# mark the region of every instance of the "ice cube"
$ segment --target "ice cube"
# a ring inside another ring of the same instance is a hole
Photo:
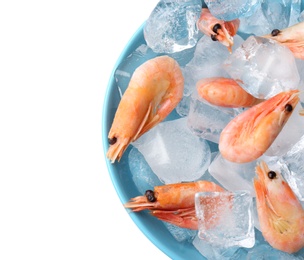
[[[132,147],[129,153],[128,158],[129,166],[132,176],[132,178],[138,190],[141,194],[145,194],[146,190],[154,190],[154,186],[159,186],[163,184],[156,175],[155,175],[143,156],[135,147]]]
[[[197,135],[212,142],[218,143],[220,135],[225,126],[234,118],[239,111],[232,108],[225,108],[217,106],[212,105],[203,100],[198,94],[197,92],[193,92],[191,96],[190,107],[188,118],[188,125],[191,130]]]
[[[235,0],[231,1],[223,0],[205,0],[205,2],[213,16],[214,16],[221,20],[229,21],[238,18],[252,15],[252,14],[258,6],[260,4],[260,0]]]
[[[292,146],[296,144],[304,134],[304,120],[303,116],[299,115],[299,111],[303,108],[302,107],[300,103],[298,103],[287,122],[277,137],[265,153],[265,155],[270,156],[280,156],[288,152],[292,147]]]
[[[261,5],[264,14],[266,18],[269,22],[271,28],[276,29],[285,29],[289,25],[291,9],[292,0],[262,0]]]
[[[185,49],[193,47],[197,42],[199,36],[199,32],[197,27],[196,22],[200,16],[201,10],[201,0],[160,0],[149,16],[144,27],[144,37],[148,45],[154,52],[161,53],[171,53],[181,51]]]
[[[246,259],[249,260],[263,259],[274,260],[292,260],[299,259],[299,258],[294,255],[286,253],[282,251],[276,249],[272,247],[268,244],[260,244],[249,251]],[[300,259],[303,259],[302,256]]]
[[[192,242],[194,237],[196,236],[197,232],[196,230],[186,229],[188,228],[182,228],[172,224],[165,222],[163,222],[166,227],[175,239],[179,242]]]
[[[222,260],[241,259],[234,256],[240,256],[239,252],[238,251],[239,247],[231,247],[227,248],[219,247],[215,247],[206,241],[201,239],[197,236],[196,236],[193,241],[192,243],[195,248],[207,259],[220,259]]]
[[[228,75],[226,71],[222,67],[222,63],[228,58],[230,54],[226,47],[220,43],[212,41],[210,37],[204,35],[198,42],[195,48],[194,56],[193,57],[186,66],[182,69],[184,77],[185,82],[184,93],[187,96],[191,94],[195,88],[197,81],[203,78],[216,77],[227,77]],[[238,35],[234,35],[234,44],[232,50],[237,49],[245,41]]]
[[[245,17],[241,17],[240,20],[239,32],[241,32],[247,34],[253,34],[257,36],[260,36],[268,34],[273,30],[264,14],[260,5],[259,5],[255,11],[251,16]]]
[[[194,181],[200,178],[204,174],[210,163],[211,153],[208,143],[191,132],[187,126],[187,118],[181,118],[175,120],[162,122],[146,133],[135,142],[133,144],[143,155],[154,173],[165,183],[175,183],[185,181]]]
[[[211,163],[208,169],[209,173],[226,189],[230,191],[248,190],[251,196],[255,196],[255,191],[253,187],[253,181],[255,174],[256,161],[240,164],[231,162],[223,158],[220,152],[215,159]]]
[[[199,237],[213,246],[225,248],[236,246],[250,248],[254,246],[255,241],[253,220],[252,211],[252,198],[248,191],[242,191],[230,192],[200,192],[195,194],[195,206],[199,229]]]
[[[122,93],[125,91],[128,86],[130,80],[133,73],[138,66],[143,63],[149,59],[155,58],[158,55],[152,51],[146,44],[141,44],[141,45],[137,47],[134,51],[119,64],[114,74],[115,80],[120,91]]]
[[[185,117],[189,114],[190,108],[190,106],[191,96],[183,96],[182,100],[180,101],[175,109],[179,116],[180,115],[181,117]]]
[[[224,63],[224,67],[231,77],[239,82],[242,87],[249,93],[258,98],[269,98],[283,91],[285,91],[298,88],[300,79],[294,56],[288,48],[279,44],[273,40],[255,36],[250,36]]]
[[[299,22],[298,18],[299,19],[301,11],[301,0],[291,0],[291,4],[290,19],[288,27],[289,27],[298,23]]]
[[[300,140],[284,155],[282,157],[280,160],[281,170],[284,171],[283,175],[290,186],[301,201],[304,201],[304,174],[303,176],[304,168],[304,136],[302,136]]]

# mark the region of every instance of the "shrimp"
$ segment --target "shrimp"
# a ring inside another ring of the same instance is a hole
[[[265,35],[262,37],[274,40],[285,46],[289,48],[296,58],[303,59],[304,59],[304,22],[299,23],[282,30],[275,29],[270,33],[272,34]]]
[[[167,117],[171,111],[175,108],[182,98],[184,86],[184,78],[179,65],[174,59],[168,56],[160,56],[149,60],[138,67],[134,72],[127,88],[120,101],[110,130],[108,135],[109,145],[110,145],[106,156],[114,163],[116,159],[119,161],[129,144],[137,139],[142,135]]]
[[[241,113],[228,123],[221,133],[219,143],[219,150],[224,158],[230,161],[238,163],[244,163],[253,161],[260,157],[270,146],[280,132],[292,113],[293,109],[297,104],[299,100],[299,90],[292,90],[288,91],[282,92],[273,97],[258,104]]]
[[[236,108],[239,107],[250,107],[259,103],[264,100],[256,98],[244,90],[235,80],[229,78],[217,77],[219,78],[205,78],[198,81],[196,85],[197,90],[199,95],[210,103],[219,106]]]
[[[241,20],[237,19],[230,21],[226,21],[220,20],[213,16],[210,12],[208,8],[202,8],[201,16],[200,17],[197,23],[197,26],[201,32],[208,36],[210,36],[213,41],[218,41],[228,48],[228,49],[231,54],[232,50],[233,42],[233,37],[236,33],[239,27],[240,21]]]
[[[207,192],[216,191],[221,192],[225,190],[215,183],[207,181],[198,181],[196,182],[170,184],[154,187],[154,191],[150,190],[147,190],[144,196],[140,196],[130,199],[127,203],[123,204],[125,208],[130,208],[134,212],[145,210],[150,210],[151,214],[159,219],[184,228],[194,229],[198,229],[198,221],[195,212],[195,194],[198,192]]]
[[[254,181],[254,186],[256,193],[258,216],[262,233],[267,242],[273,247],[282,251],[289,253],[294,253],[304,247],[304,211],[298,199],[288,184],[284,180],[279,172],[271,171],[268,167],[266,163],[262,161],[256,168],[256,173],[258,177]]]

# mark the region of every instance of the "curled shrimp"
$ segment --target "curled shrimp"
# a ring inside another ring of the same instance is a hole
[[[236,34],[239,27],[240,21],[241,20],[237,19],[230,21],[226,21],[220,20],[213,16],[210,12],[208,8],[202,8],[201,16],[200,17],[198,21],[197,25],[200,31],[208,36],[210,36],[212,40],[217,41],[218,41],[228,48],[228,49],[230,53],[232,52],[233,40],[233,36]]]
[[[304,211],[298,199],[290,187],[285,181],[279,172],[271,171],[268,167],[266,163],[262,161],[256,168],[256,173],[258,178],[254,180],[254,187],[256,192],[257,208],[258,216],[262,233],[267,242],[273,247],[282,251],[289,253],[294,253],[304,247]]]
[[[230,161],[238,163],[243,163],[250,162],[257,159],[268,149],[279,133],[292,113],[293,109],[297,104],[299,100],[299,90],[289,90],[281,93],[250,108],[237,116],[232,120],[228,124],[223,130],[220,136],[219,145],[219,150],[224,158]]]
[[[304,21],[299,23],[282,30],[274,29],[270,34],[263,36],[265,38],[272,39],[289,48],[296,58],[303,59],[304,59]]]
[[[178,226],[180,227],[198,230],[198,224],[195,212],[195,193],[200,192],[216,191],[221,192],[225,190],[213,182],[205,181],[198,181],[196,182],[170,184],[154,187],[154,191],[148,190],[144,196],[140,196],[130,199],[130,201],[124,204],[125,208],[130,208],[134,212],[145,210],[150,210],[151,214],[159,219]]]
[[[214,78],[205,78],[198,81],[196,85],[197,90],[199,95],[210,103],[214,105],[226,107],[236,108],[241,107],[250,107],[259,103],[263,100],[259,99],[253,96],[244,90],[235,80],[229,78],[217,77]]]
[[[177,105],[182,98],[184,86],[184,79],[179,64],[172,58],[168,56],[160,56],[147,61],[138,67],[134,72],[127,88],[120,101],[110,130],[108,136],[110,146],[106,155],[114,164],[115,160],[119,160],[130,143],[135,140],[163,120]]]

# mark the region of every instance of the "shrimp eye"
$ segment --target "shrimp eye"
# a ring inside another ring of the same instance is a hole
[[[293,109],[292,105],[288,104],[286,104],[285,107],[285,111],[287,112],[291,112]]]
[[[156,201],[156,197],[154,196],[154,192],[151,190],[147,190],[145,193],[145,195],[148,201],[151,202],[155,202]]]
[[[110,145],[112,145],[116,143],[117,139],[116,137],[112,137],[114,138],[109,138],[108,141]]]
[[[217,32],[220,28],[221,30],[221,25],[217,23],[218,24],[215,24],[212,30],[213,30],[213,32],[217,34]]]
[[[211,38],[213,41],[217,41],[216,35],[211,35]]]
[[[268,174],[269,179],[273,179],[276,178],[276,172],[272,171],[269,171]]]
[[[272,36],[277,36],[281,31],[278,29],[274,29],[271,33]]]

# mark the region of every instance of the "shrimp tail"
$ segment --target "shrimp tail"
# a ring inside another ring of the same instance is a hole
[[[163,221],[177,226],[182,228],[186,228],[194,230],[198,230],[198,221],[195,214],[195,209],[193,208],[189,208],[187,209],[181,209],[173,211],[163,210],[154,210],[150,212],[151,215]]]

